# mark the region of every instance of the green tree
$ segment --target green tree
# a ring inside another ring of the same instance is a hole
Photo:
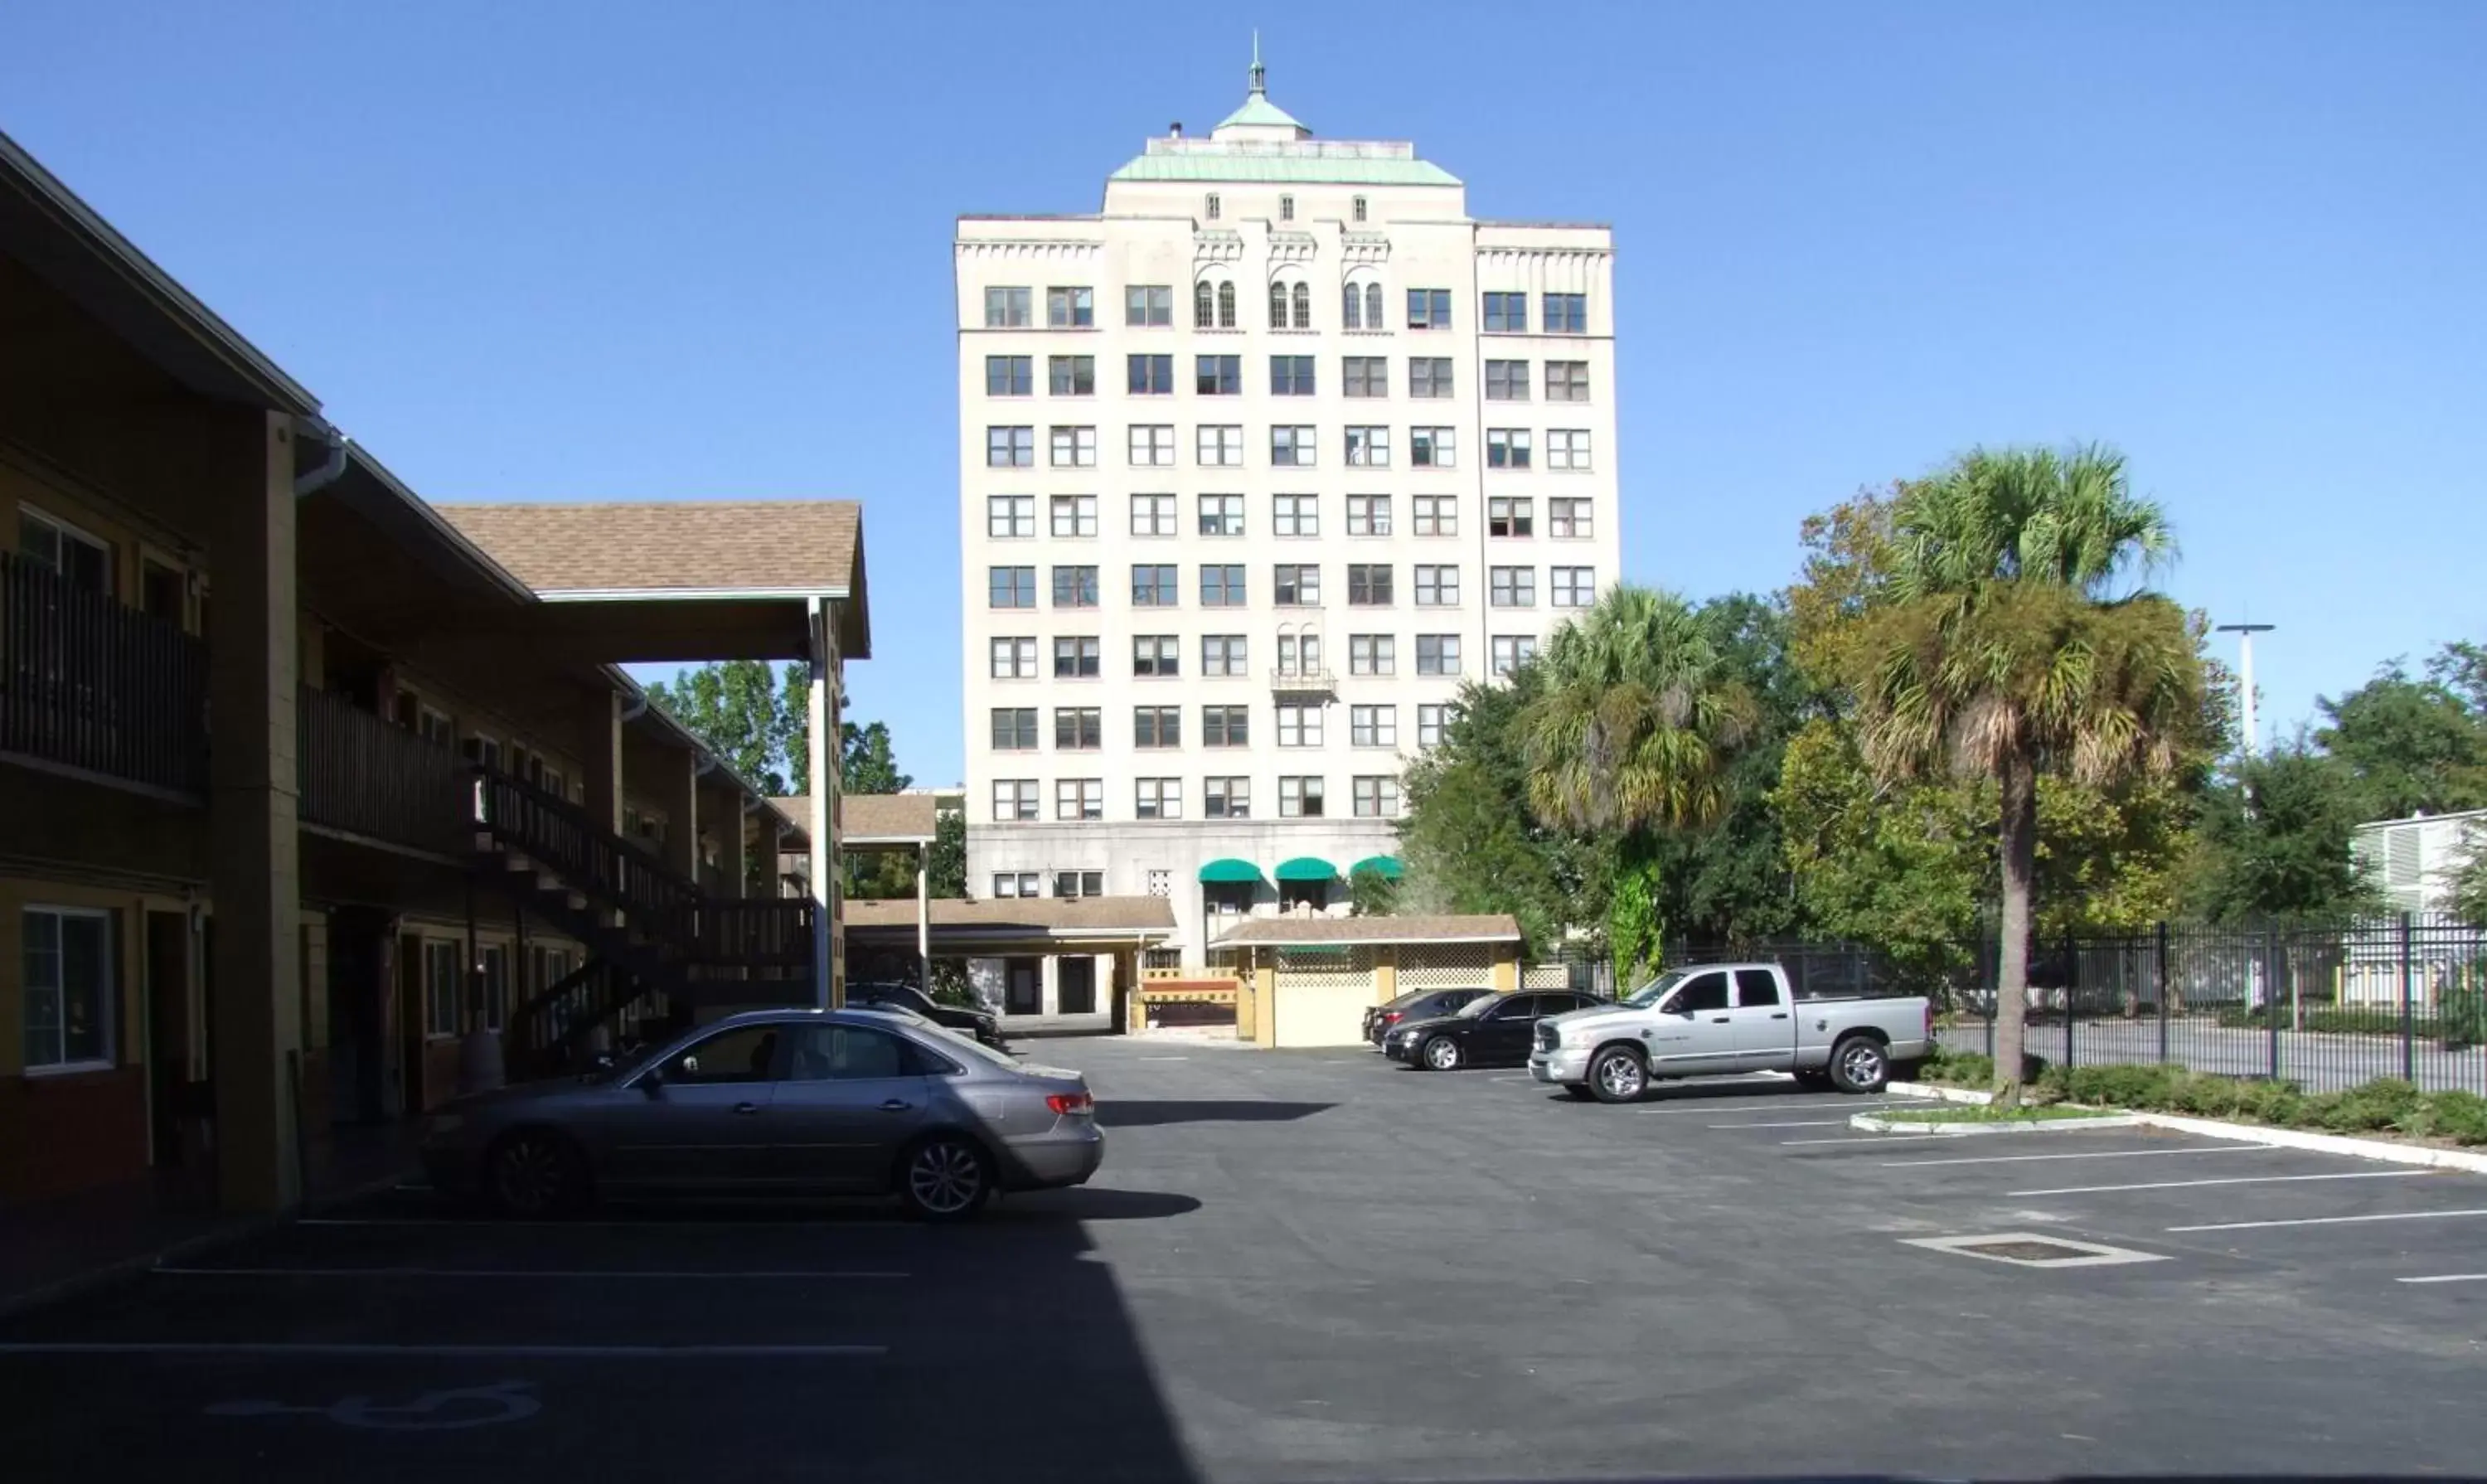
[[[2111,597],[2111,586],[2134,570],[2173,556],[2173,537],[2159,506],[2131,492],[2122,457],[2093,446],[2059,453],[2043,449],[1975,450],[1898,497],[1891,512],[1893,558],[1888,583],[1860,624],[1859,751],[1878,778],[1890,783],[1940,773],[1992,779],[1997,787],[2000,943],[1996,1010],[1996,1096],[2004,1105],[2019,1102],[2040,827],[2039,777],[2053,773],[2100,789],[2136,775],[2172,775],[2198,739],[2205,713],[2198,645],[2181,608],[2153,592]]]
[[[2368,821],[2487,806],[2487,713],[2476,706],[2477,692],[2487,682],[2476,646],[2452,644],[2430,661],[2425,679],[2412,678],[2402,660],[2388,661],[2365,685],[2336,699],[2325,698],[2317,703],[2328,723],[2316,732],[2315,741],[2352,773],[2360,807]]]
[[[2345,763],[2315,749],[2303,737],[2237,764],[2231,775],[2204,797],[2197,829],[2199,857],[2191,894],[2196,910],[2214,921],[2231,922],[2256,917],[2339,915],[2376,905],[2352,857],[2350,840],[2364,815],[2358,779]]]
[[[841,724],[841,787],[846,794],[881,795],[901,793],[912,784],[912,776],[898,770],[893,754],[889,730],[884,722],[876,721],[860,726],[851,721]]]
[[[962,808],[943,805],[936,811],[936,832],[928,866],[928,892],[933,897],[954,899],[967,896],[964,813]]]
[[[807,732],[801,687],[791,678],[800,676],[802,666],[788,665],[789,684],[781,689],[764,661],[737,659],[678,671],[672,683],[658,683],[648,687],[649,700],[673,717],[754,785],[774,798],[801,793]]]

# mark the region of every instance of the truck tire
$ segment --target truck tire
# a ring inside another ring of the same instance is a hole
[[[1598,1102],[1610,1105],[1637,1102],[1648,1089],[1648,1069],[1636,1048],[1618,1046],[1603,1050],[1594,1056],[1590,1065],[1589,1089]]]
[[[1853,1094],[1872,1094],[1881,1092],[1888,1083],[1890,1069],[1886,1047],[1875,1037],[1856,1032],[1840,1040],[1831,1050],[1828,1070],[1833,1085],[1842,1092]]]

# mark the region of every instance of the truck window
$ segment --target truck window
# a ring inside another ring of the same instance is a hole
[[[1767,969],[1746,968],[1735,970],[1739,1007],[1777,1006],[1782,1003],[1776,976]]]
[[[1728,980],[1725,971],[1710,971],[1696,976],[1685,983],[1673,997],[1668,1007],[1675,1013],[1689,1013],[1728,1009]]]

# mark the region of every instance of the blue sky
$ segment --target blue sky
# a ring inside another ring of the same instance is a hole
[[[1121,6],[553,3],[119,5],[13,0],[0,17],[0,125],[323,399],[338,422],[433,499],[851,496],[866,502],[877,657],[852,674],[859,714],[891,721],[903,764],[928,782],[961,775],[950,222],[959,211],[1095,210],[1105,174],[1176,118],[1202,128],[1241,100],[1250,25],[1262,28],[1273,98],[1327,136],[1405,138],[1465,179],[1481,216],[1609,220],[1617,237],[1626,575],[1700,594],[1786,583],[1802,516],[1978,442],[2106,438],[2174,514],[2185,556],[2163,584],[2189,604],[2280,626],[2257,650],[2266,731],[2288,728],[2389,657],[2487,632],[2487,5],[2427,4],[1356,5]]]

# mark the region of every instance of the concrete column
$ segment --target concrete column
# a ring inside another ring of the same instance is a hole
[[[622,834],[624,806],[623,720],[624,700],[620,693],[608,690],[589,699],[583,712],[578,749],[584,765],[584,806],[599,825],[613,834]]]
[[[667,819],[659,863],[685,880],[697,880],[699,813],[695,754],[661,752],[657,778],[654,780],[653,792]]]
[[[209,546],[215,584],[215,619],[210,658],[210,698],[217,735],[211,757],[210,883],[215,917],[212,1064],[220,1204],[229,1211],[277,1212],[301,1200],[298,1110],[300,1026],[297,705],[298,618],[292,419],[270,411],[252,415],[226,439],[231,475],[216,491]]]
[[[811,622],[806,720],[810,856],[808,866],[809,888],[816,908],[813,963],[816,1003],[824,1008],[844,1005],[841,957],[836,946],[842,928],[835,886],[836,870],[835,801],[839,781],[834,733],[836,709],[830,693],[835,680],[831,648],[833,610],[828,599],[816,601]]]
[[[919,845],[918,869],[916,875],[917,915],[917,943],[923,980],[922,988],[929,994],[931,989],[929,940],[929,859],[930,844]]]
[[[1394,945],[1383,944],[1377,947],[1374,968],[1374,989],[1377,1004],[1386,1005],[1398,995],[1396,973],[1396,949]]]

